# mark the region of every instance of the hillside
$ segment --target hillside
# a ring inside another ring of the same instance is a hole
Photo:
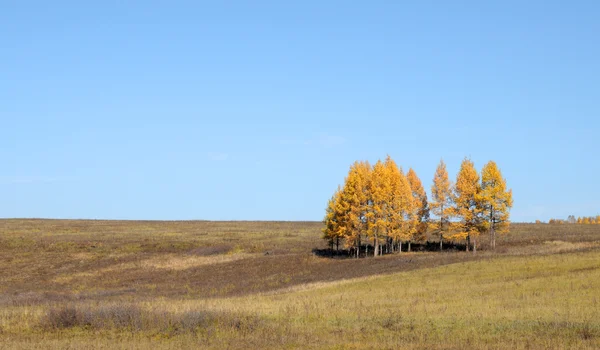
[[[514,224],[511,233],[498,239],[496,252],[483,249],[475,255],[460,251],[407,252],[375,258],[347,259],[316,256],[312,250],[326,247],[320,236],[321,222],[206,222],[0,220],[0,341],[2,348],[122,347],[127,348],[231,347],[396,348],[498,348],[597,348],[600,344],[600,324],[597,291],[600,287],[600,225],[574,225]]]

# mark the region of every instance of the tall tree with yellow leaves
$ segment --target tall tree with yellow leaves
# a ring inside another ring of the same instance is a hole
[[[338,211],[339,205],[339,200],[341,196],[341,190],[338,186],[338,189],[328,202],[326,210],[326,214],[324,220],[325,227],[322,229],[323,235],[323,239],[327,240],[331,250],[333,250],[334,243],[337,239],[339,248],[339,237],[343,235],[343,228],[342,228],[345,224],[343,223]]]
[[[440,251],[443,247],[444,232],[448,232],[448,228],[450,221],[450,217],[452,213],[452,187],[448,175],[444,161],[441,160],[436,170],[433,181],[433,184],[431,188],[432,198],[430,205],[431,211],[439,220],[434,226],[440,237]]]
[[[389,202],[389,194],[391,190],[391,186],[390,177],[385,165],[379,160],[374,166],[368,184],[368,193],[370,197],[370,209],[367,213],[368,230],[367,231],[368,236],[373,238],[374,248],[374,256],[380,255],[379,239],[387,234],[389,225],[389,210],[388,206]]]
[[[482,207],[478,201],[477,198],[481,191],[480,179],[473,162],[466,158],[462,162],[460,169],[457,175],[454,191],[453,202],[454,200],[454,211],[453,215],[460,220],[454,224],[458,230],[456,237],[466,239],[467,243],[466,248],[468,252],[471,242],[473,238],[473,251],[476,252],[476,239],[480,232],[482,224],[481,215],[482,211]]]
[[[411,251],[411,241],[424,241],[426,237],[429,219],[429,207],[426,192],[422,185],[421,181],[414,170],[410,168],[406,177],[411,189],[413,201],[413,215],[416,216],[416,227],[412,236],[408,243],[408,251]]]
[[[488,231],[490,235],[490,245],[493,250],[496,246],[496,233],[501,233],[509,230],[509,212],[513,205],[512,194],[512,190],[506,188],[506,181],[502,176],[501,172],[497,165],[494,161],[490,161],[482,168],[481,181],[481,191],[476,197],[481,204],[484,221],[484,226]]]
[[[384,164],[386,168],[390,189],[387,201],[386,210],[388,215],[387,228],[389,239],[386,243],[388,251],[394,252],[396,246],[398,246],[398,250],[401,251],[401,242],[404,240],[409,240],[416,226],[416,217],[413,213],[413,205],[412,192],[408,180],[396,163],[388,156]]]
[[[347,220],[344,222],[347,226],[346,233],[346,243],[350,249],[354,249],[355,255],[358,259],[360,252],[362,234],[367,231],[367,219],[366,215],[368,211],[369,201],[368,185],[371,172],[371,167],[368,162],[355,162],[351,167],[342,191],[342,201],[348,204]]]

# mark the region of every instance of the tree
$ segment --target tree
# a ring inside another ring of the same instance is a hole
[[[374,246],[374,256],[378,256],[380,252],[379,242],[379,238],[387,234],[387,230],[389,226],[388,201],[389,195],[391,188],[390,178],[384,163],[379,160],[374,166],[368,182],[368,193],[370,196],[370,209],[367,213],[367,232],[368,236],[373,238]]]
[[[348,215],[345,224],[347,225],[346,236],[346,244],[353,248],[357,259],[360,255],[360,251],[362,234],[367,231],[367,213],[369,205],[369,199],[368,184],[371,172],[371,167],[368,162],[355,162],[350,169],[343,188],[342,195],[343,200],[348,206]]]
[[[341,231],[340,229],[342,225],[337,210],[338,203],[341,193],[339,186],[338,189],[329,201],[326,210],[326,214],[324,220],[325,228],[322,229],[323,235],[323,239],[327,240],[331,250],[333,250],[333,246],[337,237],[339,243],[339,239]]]
[[[388,225],[387,229],[391,242],[388,242],[388,250],[394,251],[394,245],[398,245],[399,252],[401,249],[401,242],[404,240],[409,240],[416,226],[416,218],[413,214],[413,205],[412,192],[408,181],[401,169],[399,169],[395,162],[388,156],[384,164],[386,170],[390,188],[389,196],[387,200],[386,210],[388,215]]]
[[[445,163],[441,160],[436,170],[433,181],[433,184],[431,188],[432,196],[432,200],[430,204],[431,211],[439,220],[436,226],[440,237],[440,251],[443,247],[443,237],[448,228],[450,216],[452,212],[452,194],[451,185],[446,168]]]
[[[490,161],[482,168],[481,183],[481,189],[480,194],[476,196],[477,200],[481,202],[484,221],[484,226],[488,231],[490,235],[490,247],[495,250],[496,242],[496,232],[501,233],[509,230],[509,211],[513,204],[512,195],[512,190],[506,188],[506,181],[502,176],[501,172],[497,165],[494,161]]]
[[[459,172],[456,179],[453,198],[454,204],[454,216],[460,220],[455,224],[458,231],[457,238],[464,238],[467,242],[467,252],[471,243],[471,238],[473,238],[473,251],[476,252],[476,238],[479,234],[482,226],[482,222],[481,218],[482,208],[480,203],[477,198],[481,191],[480,179],[473,162],[466,157],[462,162]]]
[[[411,238],[408,243],[408,251],[411,251],[411,241],[424,241],[426,238],[427,230],[429,219],[429,208],[426,191],[424,189],[421,181],[414,170],[410,168],[406,177],[411,189],[413,200],[413,213],[416,217],[416,228]]]

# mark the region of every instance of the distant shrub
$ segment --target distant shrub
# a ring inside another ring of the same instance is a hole
[[[195,333],[202,330],[225,329],[243,333],[250,333],[263,326],[263,320],[256,317],[225,312],[197,311],[190,311],[182,313],[151,311],[143,310],[132,304],[115,304],[95,308],[87,306],[81,306],[77,307],[68,305],[50,308],[43,317],[40,325],[46,329],[65,329],[78,327],[98,330],[113,329],[133,331],[152,331],[171,335],[185,333]]]
[[[214,255],[225,254],[233,250],[235,248],[231,245],[225,244],[221,244],[217,245],[214,245],[196,248],[188,252],[192,255],[203,256],[209,256]]]
[[[43,319],[43,324],[48,328],[61,329],[66,328],[70,328],[82,325],[80,314],[76,308],[71,306],[68,306],[60,308],[53,308],[48,311],[44,320]]]

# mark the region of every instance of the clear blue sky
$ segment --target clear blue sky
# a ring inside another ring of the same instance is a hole
[[[0,2],[0,217],[166,219],[322,220],[326,203],[354,160],[374,161],[389,154],[406,170],[412,166],[429,189],[439,158],[445,159],[453,179],[463,157],[470,156],[479,169],[490,159],[496,160],[514,193],[513,221],[524,221],[600,213],[599,159],[600,119],[600,2],[596,1],[194,1],[7,1]]]

